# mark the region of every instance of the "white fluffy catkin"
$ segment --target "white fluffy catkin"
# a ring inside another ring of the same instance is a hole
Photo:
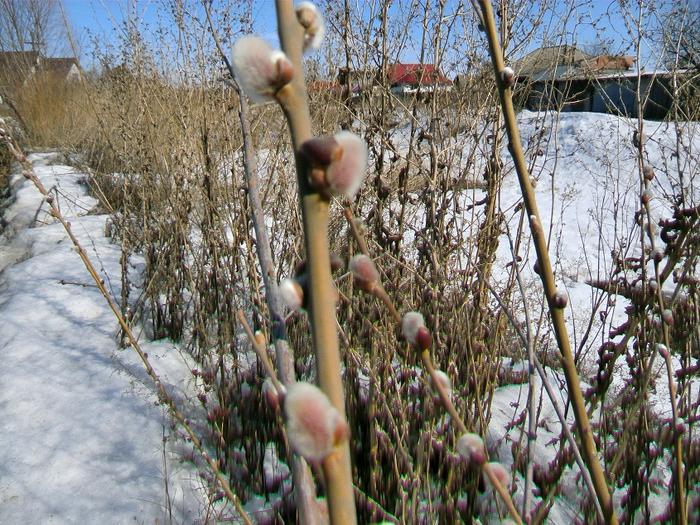
[[[274,49],[268,42],[259,37],[249,35],[241,38],[234,43],[231,52],[231,63],[236,79],[250,99],[256,103],[263,103],[269,100],[273,100],[274,96],[279,89],[291,80],[292,74],[292,64],[282,51]]]
[[[289,444],[294,452],[310,461],[321,461],[332,452],[334,447],[342,437],[346,437],[349,432],[348,426],[337,410],[333,407],[325,394],[318,388],[310,383],[298,382],[288,388],[284,403],[284,410],[286,418],[286,427]]]

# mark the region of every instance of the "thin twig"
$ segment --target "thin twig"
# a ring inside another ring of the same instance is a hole
[[[462,420],[438,376],[434,367],[429,350],[425,350],[420,353],[423,364],[431,379],[432,386],[436,389],[442,404],[461,434],[468,434],[468,429]],[[489,465],[485,464],[483,468],[489,480],[503,500],[516,523],[521,524],[522,520],[508,492],[500,483]],[[371,293],[381,299],[387,307],[391,315],[399,325],[403,321],[395,308],[391,299],[384,289],[380,282],[376,282]],[[356,228],[352,212],[346,208],[345,213],[354,237],[363,254],[370,257],[363,235]]]
[[[285,390],[271,364],[267,355],[266,349],[260,345],[258,340],[250,328],[247,322],[244,314],[242,310],[238,310],[238,316],[241,323],[253,348],[261,362],[267,374],[270,378],[279,394],[282,394]]]
[[[677,514],[681,525],[687,524],[687,514],[683,474],[682,434],[677,427],[679,413],[677,399],[677,390],[671,363],[669,325],[662,317],[662,330],[664,342],[667,350],[664,356],[668,373],[669,394],[672,409],[674,436],[674,452],[675,460],[673,469],[675,473],[674,486],[674,496]],[[656,296],[660,311],[664,313],[665,305],[663,289],[664,282],[661,278],[660,264],[657,260],[653,260],[654,271],[657,285]],[[644,204],[648,221],[647,228],[651,233],[651,209],[649,201]],[[655,236],[649,235],[652,251],[656,250]],[[645,189],[648,189],[649,183],[640,170],[640,175],[644,181]],[[652,364],[656,354],[654,353],[651,360]],[[644,254],[644,248],[641,253]]]
[[[531,508],[533,491],[534,465],[534,457],[537,427],[537,413],[535,399],[535,368],[534,363],[535,357],[534,340],[529,306],[526,298],[525,289],[519,264],[515,256],[516,251],[512,239],[510,228],[506,221],[505,225],[510,249],[513,256],[513,267],[521,296],[524,299],[522,303],[524,312],[526,328],[526,338],[524,342],[528,357],[528,426],[527,439],[527,458],[523,507],[523,515],[528,519],[531,515]],[[477,266],[475,271],[493,294],[493,288]]]
[[[466,434],[468,430],[456,410],[442,383],[438,377],[432,363],[429,351],[426,350],[421,352],[421,359],[432,380],[432,385],[437,391],[443,406],[450,416],[462,434]],[[503,487],[488,463],[486,463],[482,467],[492,485],[502,498],[512,517],[519,525],[522,524],[522,520],[516,508],[508,491]]]
[[[57,282],[62,285],[73,285],[81,287],[85,287],[98,288],[98,286],[94,284],[78,282],[67,281],[63,279]]]
[[[604,518],[600,504],[596,496],[595,488],[593,484],[587,467],[581,456],[578,445],[566,421],[566,417],[556,397],[556,392],[552,386],[545,371],[538,358],[536,353],[533,353],[533,363],[540,377],[544,387],[560,422],[565,436],[572,450],[576,462],[579,468],[584,481],[588,489],[592,501],[594,502],[599,521],[603,522]],[[520,339],[525,348],[528,344],[528,340],[526,336],[522,331],[517,323],[513,314],[503,300],[499,293],[487,281],[486,285],[511,323],[511,325]]]
[[[370,255],[368,247],[364,237],[360,232],[357,227],[356,221],[353,213],[349,208],[345,208],[344,213],[348,222],[352,234],[359,248],[361,253],[369,257]]]

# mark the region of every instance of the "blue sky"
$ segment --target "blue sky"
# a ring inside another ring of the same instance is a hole
[[[91,45],[86,35],[87,29],[94,38],[106,44],[114,41],[114,27],[123,21],[129,9],[136,9],[140,17],[148,25],[155,26],[160,12],[166,9],[166,4],[158,0],[63,0],[63,5],[74,32],[82,43],[81,63],[88,68],[92,66],[90,55]],[[624,23],[619,14],[619,3],[615,0],[581,0],[575,16],[571,17],[566,28],[569,34],[567,38],[568,43],[595,44],[602,39],[611,43],[610,51],[615,53],[634,54],[624,42],[627,38]],[[275,24],[273,0],[253,1],[254,27],[267,38],[274,34]],[[561,13],[556,13],[556,6],[554,11],[545,15],[545,22],[556,22]],[[651,56],[649,49],[642,47],[642,63],[648,62]],[[187,0],[183,3],[195,9],[200,8],[200,0]],[[406,62],[417,61],[408,50],[402,58]],[[598,20],[597,30],[591,26],[590,20]],[[448,12],[451,5],[448,0]],[[554,2],[555,6],[563,4]]]
[[[159,15],[168,9],[168,3],[158,0],[61,0],[73,32],[77,34],[82,44],[82,51],[81,62],[87,62],[86,66],[91,67],[91,60],[90,56],[91,46],[87,37],[88,32],[94,37],[102,40],[107,44],[115,41],[115,27],[123,23],[129,11],[135,9],[140,19],[147,25],[153,28],[157,25]],[[253,22],[256,27],[269,27],[274,32],[275,26],[274,2],[270,0],[253,2]],[[191,8],[203,11],[201,7],[201,0],[183,0],[184,4]],[[235,0],[230,5],[237,5]],[[221,2],[214,1],[215,6]]]

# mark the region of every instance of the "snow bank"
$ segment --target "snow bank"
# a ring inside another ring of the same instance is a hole
[[[66,283],[92,283],[89,276],[61,225],[46,213],[47,207],[35,187],[20,175],[13,176],[14,200],[4,216],[9,225],[0,240],[0,413],[2,444],[0,448],[0,523],[121,523],[165,521],[170,512],[177,522],[187,522],[198,515],[198,501],[192,492],[198,473],[188,464],[179,464],[169,445],[171,434],[168,414],[158,405],[150,385],[140,382],[141,375],[129,349],[119,350],[116,343],[117,323],[97,287]],[[105,215],[85,215],[96,203],[79,183],[84,176],[67,166],[52,165],[52,154],[31,155],[37,174],[47,189],[54,187],[62,211],[72,224],[72,228],[115,296],[119,296],[119,248],[104,237]],[[172,345],[149,346],[156,370],[168,369],[163,381],[178,391],[184,389],[189,370]]]

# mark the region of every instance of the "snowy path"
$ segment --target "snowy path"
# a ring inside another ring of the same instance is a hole
[[[142,377],[128,350],[119,350],[116,343],[117,323],[98,289],[59,282],[90,283],[90,278],[61,225],[53,222],[44,209],[37,213],[42,197],[31,183],[14,176],[13,183],[22,185],[4,216],[9,225],[0,240],[0,482],[0,524],[35,523],[146,523],[165,522],[167,503],[165,484],[167,477],[170,499],[180,508],[185,494],[180,483],[184,477],[164,469],[164,433],[168,435],[168,419],[147,385],[142,384],[130,370]],[[46,187],[57,186],[62,210],[72,223],[72,229],[106,281],[119,291],[119,248],[102,235],[106,217],[85,213],[96,203],[79,183],[82,176],[66,166],[50,165],[51,154],[32,155],[36,173]],[[179,508],[173,514],[173,522],[191,522],[188,510]],[[178,354],[162,344],[153,346],[156,355]],[[178,357],[169,356],[168,369],[177,374]],[[28,228],[37,214],[36,227]]]

